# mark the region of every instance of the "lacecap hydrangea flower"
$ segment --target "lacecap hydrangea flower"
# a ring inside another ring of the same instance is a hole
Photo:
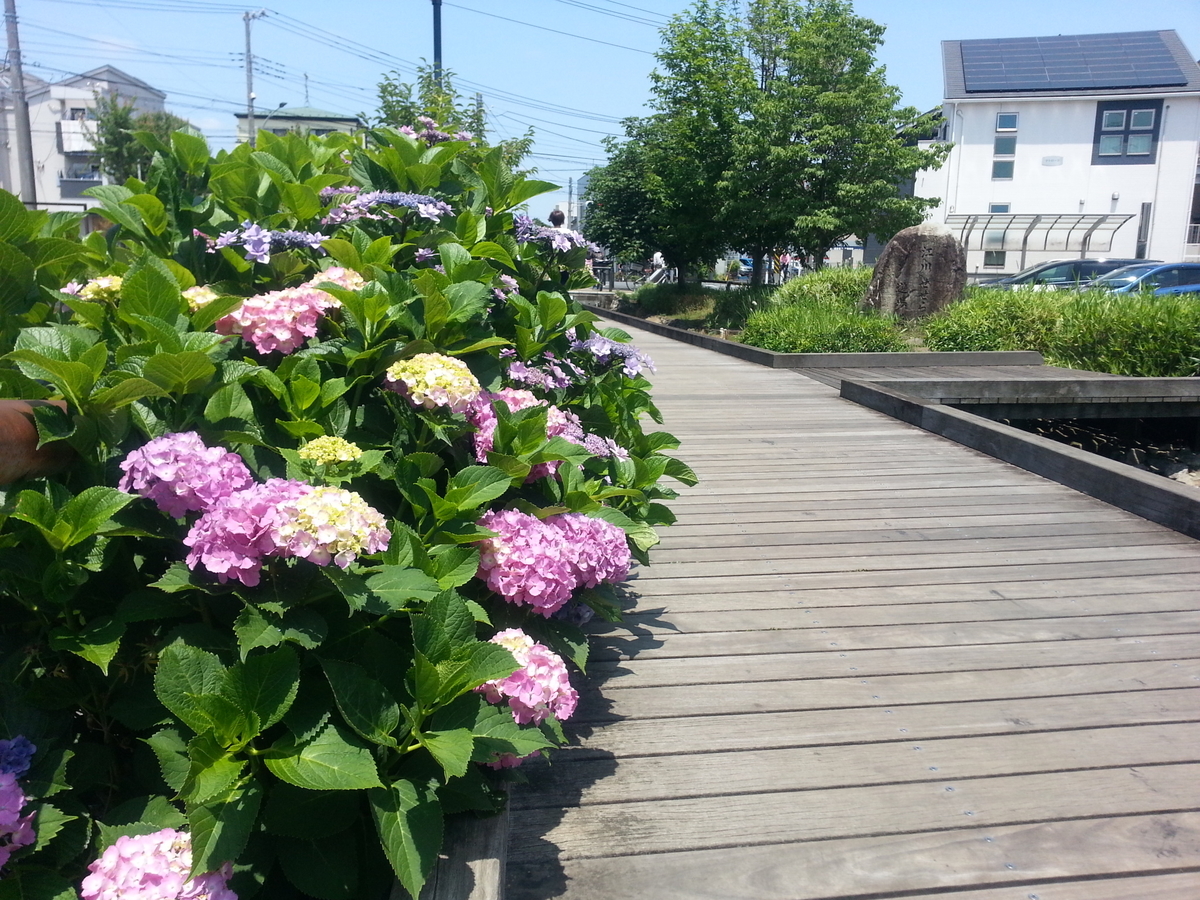
[[[355,444],[340,437],[326,435],[310,441],[298,450],[300,458],[326,465],[341,462],[352,462],[362,457],[362,450]]]
[[[545,617],[549,617],[569,600],[576,589],[582,586],[593,587],[603,581],[616,582],[627,577],[631,557],[623,530],[606,522],[578,513],[563,514],[542,520],[517,509],[485,512],[478,523],[481,527],[496,532],[498,536],[480,541],[481,556],[477,574],[489,588],[514,605],[531,607]]]
[[[412,405],[431,409],[441,406],[458,413],[467,411],[481,392],[481,386],[467,365],[458,359],[435,353],[422,353],[392,364],[387,370],[385,377],[385,387],[406,397]]]
[[[119,466],[125,472],[118,485],[120,490],[136,494],[154,501],[163,512],[178,519],[187,513],[206,510],[218,501],[253,484],[253,478],[240,456],[220,447],[207,447],[196,432],[172,433],[152,440],[140,448],[129,453]]]
[[[596,364],[603,368],[610,368],[619,365],[626,377],[635,378],[644,370],[656,372],[653,360],[633,345],[614,341],[598,333],[593,333],[584,340],[574,340],[571,345],[572,350],[592,357]]]
[[[502,401],[513,412],[537,406],[547,407],[547,437],[559,436],[573,443],[583,445],[584,433],[579,419],[574,413],[562,410],[538,398],[530,391],[508,388],[492,393],[484,392],[478,396],[467,412],[467,418],[476,428],[474,443],[477,460],[484,464],[487,460],[487,453],[493,449],[495,433],[498,422],[492,403]],[[532,481],[553,473],[558,470],[559,460],[534,465],[526,481]]]
[[[517,724],[539,724],[552,715],[560,721],[568,719],[575,711],[578,701],[578,693],[570,685],[568,672],[562,658],[545,646],[535,641],[517,627],[499,632],[490,641],[511,651],[520,668],[505,678],[489,681],[476,689],[491,703],[507,702]],[[506,765],[505,761],[499,761],[499,765]]]
[[[237,900],[237,895],[226,885],[232,874],[232,864],[226,861],[218,870],[189,878],[192,856],[190,835],[169,828],[147,835],[120,837],[104,851],[100,858],[89,864],[89,875],[83,879],[81,893],[82,900]]]

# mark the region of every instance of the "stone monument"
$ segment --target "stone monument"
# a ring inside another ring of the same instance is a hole
[[[966,282],[966,261],[964,249],[948,227],[934,223],[925,223],[901,230],[889,241],[875,266],[874,275],[862,304],[864,308],[910,320],[933,314],[961,298]]]

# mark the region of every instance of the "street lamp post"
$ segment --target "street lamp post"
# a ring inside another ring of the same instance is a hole
[[[435,81],[440,89],[442,83],[442,41],[441,14],[442,0],[431,0],[433,9],[434,66]]]
[[[286,101],[279,103],[277,107],[266,115],[262,121],[260,128],[265,129],[268,121],[276,114],[280,111],[287,105]],[[254,145],[253,139],[251,140],[252,147]]]

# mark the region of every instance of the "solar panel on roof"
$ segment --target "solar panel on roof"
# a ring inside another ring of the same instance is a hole
[[[1155,87],[1187,84],[1187,79],[1158,32],[1131,32],[1119,34],[975,40],[960,42],[965,87],[967,92],[988,92],[1085,88]]]

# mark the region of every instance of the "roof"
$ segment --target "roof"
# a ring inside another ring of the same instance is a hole
[[[269,110],[255,110],[254,115],[256,119],[262,119],[269,115],[272,119],[279,120],[325,120],[349,122],[359,122],[358,117],[353,115],[346,115],[311,107],[286,107]],[[248,115],[244,112],[236,112],[234,116],[242,120]]]
[[[942,42],[945,92],[947,100],[983,98],[1136,95],[1200,92],[1200,68],[1174,30],[1089,34]]]
[[[133,87],[165,99],[167,94],[143,81],[113,66],[106,64],[83,73],[75,74],[54,84],[60,85],[75,86],[86,86],[86,82],[97,81],[105,81],[117,87],[119,93],[122,86]]]

